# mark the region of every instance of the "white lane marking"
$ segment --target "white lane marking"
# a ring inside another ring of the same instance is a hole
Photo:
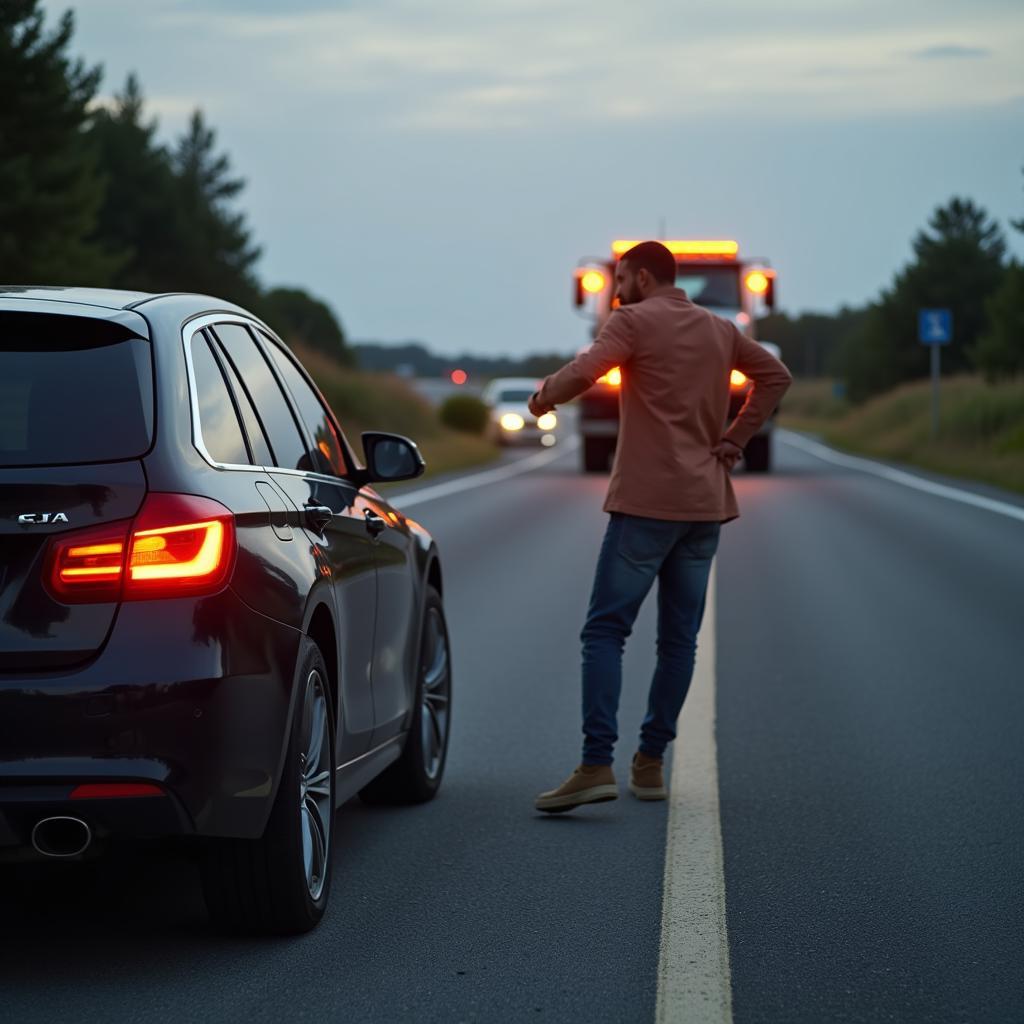
[[[566,441],[544,451],[497,468],[469,475],[402,495],[385,495],[387,501],[400,510],[467,490],[493,483],[539,468],[578,448],[579,444],[579,436],[574,436]]]
[[[706,610],[701,631],[693,680],[679,721],[671,772],[656,1013],[657,1024],[732,1024],[730,963],[726,927],[725,888],[720,817],[715,726],[715,613],[716,573],[714,566],[709,582]]]
[[[787,431],[780,430],[780,438],[783,442],[828,462],[870,474],[919,491],[1009,517],[1024,523],[1024,507],[989,498],[964,490],[937,483],[867,459],[844,455],[824,445]]]

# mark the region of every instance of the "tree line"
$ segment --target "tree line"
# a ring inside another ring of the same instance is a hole
[[[992,381],[1024,374],[1024,265],[1007,255],[1006,237],[1000,225],[970,199],[954,198],[934,211],[926,227],[917,233],[912,243],[913,257],[874,301],[861,308],[842,308],[835,315],[808,313],[795,317],[777,313],[759,320],[759,337],[779,343],[789,369],[800,376],[834,376],[844,381],[849,398],[857,402],[929,373],[929,349],[918,341],[918,312],[922,309],[944,308],[952,311],[953,339],[942,351],[942,373],[979,372]],[[1009,222],[1013,231],[1024,232],[1023,218]]]
[[[473,381],[498,377],[533,377],[540,379],[556,371],[571,357],[571,353],[536,353],[520,357],[504,356],[489,356],[467,353],[451,356],[435,354],[419,342],[409,342],[399,345],[375,342],[355,343],[351,348],[361,369],[378,372],[399,372],[406,375],[420,377],[444,377],[455,369],[463,369]]]
[[[262,287],[254,269],[261,253],[243,214],[233,205],[246,183],[233,173],[229,156],[218,150],[215,131],[197,107],[183,134],[167,147],[157,141],[157,120],[146,115],[141,83],[133,73],[110,103],[96,103],[103,70],[68,55],[74,29],[73,14],[68,10],[50,30],[38,0],[5,0],[0,6],[0,195],[0,281],[28,285],[77,285],[157,292],[184,291],[208,293],[243,305],[274,326],[289,343],[300,342],[348,364],[353,360],[341,327],[329,306],[299,288]]]

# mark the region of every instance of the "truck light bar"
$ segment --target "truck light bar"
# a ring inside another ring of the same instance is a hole
[[[726,258],[735,258],[739,250],[739,243],[733,240],[661,240],[661,244],[667,247],[674,256],[716,256]],[[632,248],[640,243],[640,240],[615,240],[612,245],[613,256],[620,257]]]

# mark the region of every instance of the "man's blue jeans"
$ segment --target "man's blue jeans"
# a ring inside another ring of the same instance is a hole
[[[668,743],[675,738],[677,720],[689,688],[695,660],[696,640],[703,615],[711,563],[718,546],[719,522],[680,522],[611,513],[598,561],[586,624],[583,630],[583,762],[589,764],[611,764],[617,735],[617,715],[621,686],[623,648],[641,606],[657,577],[658,583],[658,618],[657,663],[650,689],[647,713],[642,725],[639,750],[650,757],[661,758]]]

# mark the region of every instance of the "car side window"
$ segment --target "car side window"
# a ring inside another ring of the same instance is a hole
[[[266,429],[277,467],[307,471],[313,468],[298,426],[282,390],[252,335],[241,324],[216,324],[214,331],[244,382],[262,422]]]
[[[220,464],[241,465],[250,465],[250,457],[233,402],[221,369],[209,347],[206,338],[200,333],[196,333],[191,340],[191,353],[199,416],[199,432],[204,446],[212,459]]]
[[[266,345],[278,370],[290,391],[313,442],[314,449],[310,454],[320,471],[334,476],[345,476],[347,471],[340,438],[330,416],[318,396],[298,369],[292,359],[275,342],[264,336]]]
[[[235,398],[249,442],[254,463],[261,466],[274,466],[274,456],[262,425],[257,414],[248,390],[225,349],[215,343],[215,348],[228,379],[229,384]]]

